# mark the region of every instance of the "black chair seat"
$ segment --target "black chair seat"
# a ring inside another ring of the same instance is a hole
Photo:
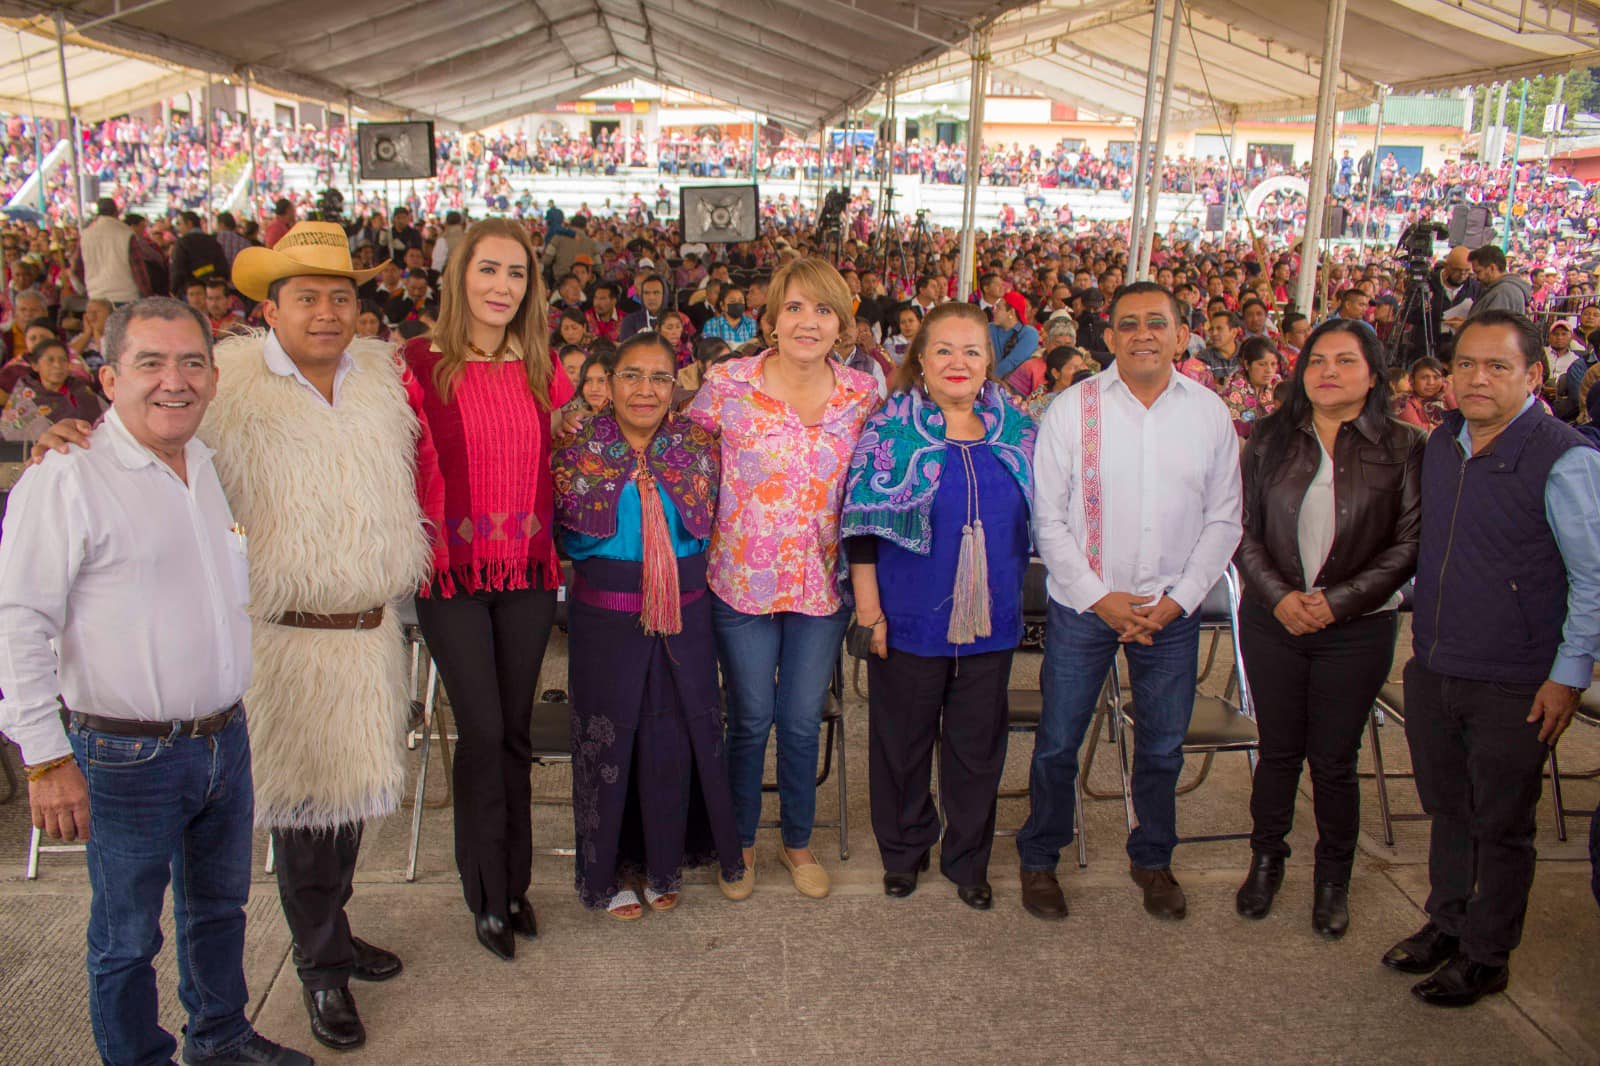
[[[1190,724],[1184,740],[1185,746],[1219,748],[1252,746],[1259,743],[1259,734],[1254,721],[1219,698],[1197,694]],[[1135,706],[1130,702],[1124,706],[1127,717],[1137,720]]]
[[[570,703],[555,703],[539,702],[534,705],[530,732],[533,757],[535,761],[571,757],[571,744]]]
[[[1581,697],[1577,717],[1584,719],[1591,725],[1600,726],[1600,682],[1590,686]]]
[[[1008,691],[1008,705],[1009,725],[1011,729],[1038,728],[1042,713],[1042,692],[1037,689],[1013,689]]]
[[[1254,745],[1260,743],[1256,722],[1218,697],[1197,696],[1189,728],[1185,738],[1186,745],[1217,747]]]
[[[1397,714],[1403,716],[1405,707],[1404,696],[1404,688],[1401,682],[1387,682],[1380,688],[1379,699],[1383,704],[1390,708]]]

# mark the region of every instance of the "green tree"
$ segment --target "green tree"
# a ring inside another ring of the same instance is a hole
[[[1594,76],[1594,68],[1579,68],[1568,73],[1563,93],[1569,124],[1578,111],[1600,111],[1600,80]],[[1521,131],[1524,136],[1541,136],[1545,106],[1553,102],[1558,81],[1556,76],[1543,76],[1528,79],[1526,108],[1521,117]],[[1474,126],[1481,129],[1486,107],[1492,123],[1498,113],[1498,91],[1490,86],[1478,86],[1475,91]],[[1518,112],[1521,93],[1521,81],[1509,83],[1505,116],[1508,129],[1514,132],[1518,126]]]

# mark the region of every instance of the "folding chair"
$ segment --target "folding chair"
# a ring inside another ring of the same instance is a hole
[[[1197,671],[1197,691],[1190,722],[1181,750],[1185,755],[1202,753],[1205,757],[1196,780],[1175,790],[1180,796],[1197,788],[1207,779],[1217,752],[1243,751],[1253,774],[1260,743],[1242,652],[1237,638],[1240,589],[1238,574],[1231,564],[1207,594],[1200,608],[1200,632],[1212,634],[1205,665]],[[1133,829],[1130,759],[1127,744],[1127,731],[1138,712],[1131,700],[1124,705],[1115,669],[1109,677],[1111,716],[1120,719],[1114,732],[1119,754],[1119,767],[1129,831]],[[1209,696],[1199,692],[1198,685],[1206,679],[1216,662],[1217,647],[1223,635],[1228,634],[1233,650],[1233,664],[1222,697]],[[1249,838],[1249,833],[1230,833],[1178,838],[1179,843],[1208,842]]]
[[[39,872],[39,858],[41,854],[53,854],[79,852],[86,852],[86,844],[70,844],[48,845],[43,844],[43,835],[41,830],[30,826],[30,836],[28,856],[25,876],[27,880],[36,880]]]
[[[842,648],[835,663],[822,716],[824,735],[822,742],[823,766],[816,779],[816,788],[820,789],[831,775],[836,752],[838,767],[837,781],[839,816],[834,820],[812,822],[818,828],[837,828],[839,832],[839,859],[844,861],[849,859],[847,773],[844,722],[844,685],[843,652]],[[777,793],[777,783],[763,781],[762,793]],[[759,822],[760,828],[776,828],[781,824],[776,819]],[[859,692],[859,675],[857,681]]]
[[[1585,771],[1564,774],[1559,770],[1556,745],[1551,747],[1549,762],[1549,768],[1558,839],[1564,843],[1567,839],[1565,820],[1568,815],[1593,818],[1594,812],[1583,808],[1567,808],[1563,802],[1562,779],[1592,779],[1600,777],[1600,767]],[[1574,718],[1574,723],[1582,723],[1593,728],[1600,728],[1600,692],[1593,686],[1582,695],[1579,709]]]
[[[1392,847],[1395,842],[1393,823],[1401,821],[1424,821],[1430,818],[1425,812],[1396,813],[1392,810],[1387,784],[1389,778],[1414,779],[1414,773],[1407,771],[1389,771],[1385,768],[1378,730],[1392,719],[1403,727],[1405,710],[1403,685],[1397,682],[1386,682],[1370,710],[1367,728],[1374,770],[1370,772],[1362,772],[1357,776],[1374,779],[1376,786],[1379,811],[1386,845]],[[1401,589],[1402,600],[1398,608],[1399,613],[1411,613],[1413,605],[1414,581],[1409,581]]]
[[[452,738],[437,699],[441,686],[438,669],[428,652],[417,621],[414,601],[404,600],[398,609],[403,635],[410,654],[409,678],[411,695],[408,740],[419,747],[419,770],[414,792],[406,881],[414,883],[419,852],[423,806],[444,807],[450,805],[450,794],[453,789],[452,768],[449,745]],[[425,796],[432,741],[435,735],[439,741],[443,768],[446,778],[446,798],[434,804],[426,804]]]
[[[534,704],[531,725],[532,767],[542,767],[572,764],[571,723],[571,704],[564,702],[539,702]],[[531,852],[537,855],[560,856],[575,856],[575,847],[534,847]],[[570,791],[564,798],[553,800],[534,800],[535,805],[572,807]]]

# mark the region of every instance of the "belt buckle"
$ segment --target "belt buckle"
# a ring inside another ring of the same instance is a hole
[[[357,613],[357,623],[356,628],[363,630],[370,628],[376,628],[376,623],[372,626],[367,626],[367,621],[368,617],[376,614],[382,608],[375,608],[373,609],[365,609]]]

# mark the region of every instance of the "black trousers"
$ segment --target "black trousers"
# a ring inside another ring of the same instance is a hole
[[[362,822],[331,829],[272,830],[275,867],[281,903],[294,943],[298,976],[305,987],[314,991],[341,988],[348,984],[354,961],[350,927],[345,908],[353,893],[353,878],[363,831]]]
[[[456,596],[417,598],[416,605],[422,633],[449,697],[459,736],[454,757],[454,810],[456,859],[466,901],[473,913],[507,917],[509,899],[525,894],[531,879],[531,718],[538,680],[555,611],[555,590],[459,592]]]
[[[985,881],[994,837],[997,791],[1003,770],[1008,738],[1007,692],[1014,650],[950,657],[923,657],[890,649],[887,660],[869,656],[869,775],[871,820],[886,872],[910,872],[939,839],[940,817],[929,789],[934,741],[940,745],[939,787],[945,825],[939,869],[947,878],[962,886]]]
[[[1471,961],[1503,966],[1520,941],[1528,897],[1534,877],[1536,813],[1542,790],[1543,770],[1549,747],[1538,739],[1539,724],[1525,721],[1539,685],[1490,683],[1451,677],[1430,671],[1413,658],[1405,667],[1406,731],[1422,805],[1432,819],[1429,856],[1430,892],[1425,909],[1437,927],[1460,938],[1462,951]]]
[[[1314,876],[1317,881],[1349,882],[1359,831],[1358,754],[1369,711],[1392,666],[1398,624],[1393,611],[1369,615],[1307,635],[1292,636],[1266,608],[1246,600],[1240,618],[1241,649],[1257,715],[1261,747],[1251,795],[1252,851],[1285,858],[1291,853],[1285,837],[1292,827],[1302,765],[1309,765],[1313,788],[1313,806],[1318,832]]]

